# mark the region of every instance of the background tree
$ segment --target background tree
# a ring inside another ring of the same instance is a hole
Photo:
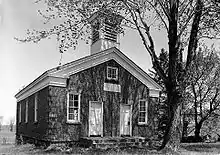
[[[186,90],[187,95],[186,97],[189,103],[188,107],[192,107],[191,113],[188,114],[188,116],[192,115],[194,120],[195,128],[195,137],[196,139],[200,139],[200,133],[202,126],[205,121],[207,121],[212,118],[218,117],[220,108],[220,59],[216,52],[215,52],[213,48],[210,50],[206,47],[197,52],[196,57],[190,69],[189,74],[189,84]]]
[[[3,120],[4,117],[2,116],[0,116],[0,132],[2,130],[2,126]]]
[[[9,129],[12,133],[13,132],[13,128],[15,123],[15,117],[11,117],[9,121]]]
[[[185,89],[186,76],[193,61],[198,43],[201,38],[216,38],[219,33],[220,22],[219,3],[213,0],[130,0],[47,0],[37,0],[38,4],[41,1],[47,5],[47,9],[39,12],[45,20],[45,24],[55,19],[60,19],[61,23],[49,29],[28,31],[28,37],[20,41],[28,42],[29,41],[37,42],[52,35],[56,35],[60,44],[59,48],[61,53],[70,47],[74,47],[78,44],[78,40],[81,39],[88,41],[90,30],[88,20],[94,12],[98,12],[103,13],[103,16],[109,17],[110,14],[106,14],[106,10],[107,10],[113,13],[119,14],[123,17],[122,28],[115,28],[120,31],[127,27],[136,29],[141,38],[146,51],[150,54],[153,67],[163,81],[167,92],[168,118],[168,123],[161,148],[166,146],[172,149],[177,149],[179,146],[182,129],[182,124],[181,120],[183,93]],[[168,54],[169,60],[168,65],[167,76],[160,64],[155,49],[155,43],[150,30],[152,26],[166,30],[168,38]],[[183,63],[182,55],[185,51],[187,56],[185,65]]]

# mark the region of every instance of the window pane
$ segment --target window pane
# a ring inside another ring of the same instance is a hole
[[[74,114],[69,114],[69,120],[73,120],[74,118]]]
[[[145,101],[140,101],[140,107],[145,107],[146,105],[145,106]]]
[[[146,111],[146,107],[140,107],[140,111],[144,111],[145,112]]]
[[[73,94],[69,94],[69,100],[73,100]]]
[[[73,101],[71,99],[69,102],[69,107],[73,107]]]
[[[145,114],[145,112],[141,112],[139,113],[140,117],[145,117],[146,112]]]
[[[74,120],[78,120],[78,113],[74,113]]]
[[[74,107],[78,107],[78,101],[74,101]]]
[[[139,117],[139,122],[145,122],[145,118],[143,117]]]
[[[112,68],[108,67],[107,70],[107,72],[108,76],[107,74],[108,78],[112,79],[116,79],[117,77],[117,68]]]
[[[110,77],[111,76],[110,69],[111,68],[107,68],[107,73],[108,75],[106,76]]]
[[[69,108],[69,113],[74,113],[74,108]]]
[[[78,100],[78,95],[74,95],[74,101]]]
[[[76,108],[74,108],[74,120],[78,120],[78,109]]]

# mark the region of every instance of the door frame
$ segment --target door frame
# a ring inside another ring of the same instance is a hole
[[[90,112],[91,104],[95,102],[96,103],[102,104],[101,105],[101,113],[102,117],[101,115],[102,123],[102,130],[101,137],[103,137],[103,131],[104,127],[103,123],[104,125],[103,119],[104,121],[103,117],[104,119],[103,110],[104,110],[103,107],[103,102],[99,101],[89,101],[89,115],[87,116],[90,116]],[[90,129],[90,125],[89,121],[90,121],[88,118],[88,136],[90,137],[91,136]]]
[[[133,109],[132,104],[120,104],[120,125],[118,126],[120,126],[119,130],[120,134],[120,136],[124,136],[123,135],[121,132],[121,124],[122,126],[121,117],[121,111],[123,106],[130,106],[130,129],[129,133],[130,131],[129,136],[132,136],[132,107]]]

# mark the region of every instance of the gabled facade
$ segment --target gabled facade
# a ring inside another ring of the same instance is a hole
[[[47,71],[16,95],[17,101],[17,138],[23,137],[50,142],[77,141],[82,137],[99,136],[137,136],[150,137],[154,129],[154,121],[153,108],[158,99],[161,87],[142,70],[116,48],[112,48],[105,51],[97,53],[62,66]]]
[[[26,87],[15,95],[17,102],[17,112],[16,135],[17,140],[34,141],[53,143],[58,142],[78,142],[81,138],[88,137],[108,137],[135,136],[149,138],[154,134],[156,127],[155,105],[158,103],[158,99],[161,88],[152,78],[119,50],[114,46],[117,46],[116,39],[107,38],[102,34],[98,34],[103,37],[96,39],[91,46],[91,55],[52,69],[47,71],[40,76]],[[90,21],[93,23],[95,17]],[[96,48],[99,52],[94,52]],[[94,29],[93,33],[97,33]]]

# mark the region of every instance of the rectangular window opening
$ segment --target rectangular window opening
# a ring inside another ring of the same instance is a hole
[[[78,94],[74,94],[68,93],[67,100],[67,122],[73,123],[76,122],[80,122],[80,95]]]
[[[118,80],[118,68],[116,67],[112,67],[108,66],[107,69],[107,79],[112,80]]]
[[[147,113],[148,115],[147,110],[147,101],[145,100],[140,100],[139,103],[139,120],[138,118],[139,122],[138,120],[139,124],[147,124]]]

